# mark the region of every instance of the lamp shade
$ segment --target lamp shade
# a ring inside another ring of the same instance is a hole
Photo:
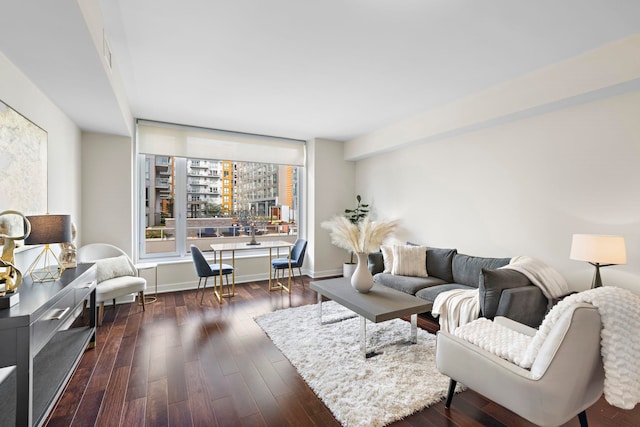
[[[601,264],[626,264],[626,252],[624,238],[621,236],[601,235],[573,234],[570,258],[574,260],[584,261]]]
[[[59,243],[70,242],[72,239],[72,234],[71,219],[70,215],[37,215],[33,216],[26,216],[31,224],[31,234],[25,240],[25,245],[33,245]]]

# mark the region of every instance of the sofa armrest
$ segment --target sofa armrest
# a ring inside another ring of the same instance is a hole
[[[503,290],[495,316],[503,316],[511,319],[531,327],[536,328],[541,324],[547,311],[548,301],[537,286],[533,285]]]
[[[529,279],[523,274],[515,270],[502,268],[496,269],[487,269],[483,268],[480,275],[479,286],[480,305],[482,316],[489,319],[493,319],[496,315],[503,291],[507,289],[523,287],[532,285]]]

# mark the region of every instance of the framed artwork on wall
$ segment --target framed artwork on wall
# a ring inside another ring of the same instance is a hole
[[[43,214],[47,212],[47,198],[48,194],[47,181],[47,132],[0,100],[0,212],[7,210],[15,210],[27,215]],[[3,224],[4,228],[22,227],[22,222],[15,216],[17,224]]]

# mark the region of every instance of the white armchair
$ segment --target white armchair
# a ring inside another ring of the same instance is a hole
[[[99,304],[98,315],[98,326],[102,325],[104,310],[104,301],[108,300],[112,300],[115,309],[116,298],[130,294],[137,293],[139,300],[142,305],[143,311],[145,310],[144,299],[144,291],[146,288],[146,280],[138,276],[138,272],[134,264],[124,251],[117,247],[109,244],[98,243],[83,246],[78,249],[78,256],[77,258],[79,262],[95,262],[97,266],[97,274],[96,303]]]
[[[598,310],[590,304],[579,302],[563,313],[551,330],[534,360],[530,370],[522,368],[456,336],[440,331],[437,338],[436,364],[440,371],[451,378],[445,409],[450,407],[457,381],[539,426],[558,426],[578,415],[582,427],[587,426],[586,409],[598,400],[603,391],[604,373],[600,348],[601,319]],[[495,321],[519,332],[534,336],[537,330],[505,318],[497,317]]]

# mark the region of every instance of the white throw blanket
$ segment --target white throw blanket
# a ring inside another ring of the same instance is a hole
[[[518,256],[511,259],[509,264],[501,268],[514,270],[523,274],[535,285],[540,288],[545,297],[550,300],[557,299],[566,295],[570,292],[567,282],[558,271],[538,259],[528,256]]]
[[[458,327],[470,322],[478,318],[480,312],[479,289],[465,290],[457,289],[440,293],[436,298],[433,304],[431,312],[433,316],[440,316],[439,322],[441,330],[451,333]]]
[[[557,321],[566,310],[575,303],[584,302],[589,303],[598,309],[602,320],[601,341],[601,351],[605,373],[604,388],[605,398],[610,404],[623,409],[632,409],[640,400],[640,323],[640,296],[624,289],[613,287],[602,287],[567,296],[548,313],[538,331],[532,338],[514,331],[505,331],[505,328],[486,319],[480,319],[456,330],[456,335],[496,355],[527,369],[531,367],[537,356],[542,345]]]
[[[589,303],[598,308],[603,326],[601,333],[601,351],[605,371],[604,392],[606,400],[612,405],[625,409],[632,409],[640,400],[640,296],[621,288],[607,286],[593,289],[568,296],[561,301],[548,313],[529,346],[522,363],[531,365],[544,341],[558,318],[567,307],[576,302],[584,302]]]
[[[455,290],[442,292],[436,296],[431,312],[434,317],[440,316],[439,322],[441,330],[451,333],[458,327],[477,319],[480,313],[479,292],[478,288],[470,290]],[[570,292],[567,283],[558,271],[538,259],[527,256],[519,256],[511,259],[509,264],[500,268],[508,268],[521,272],[535,285],[539,287],[543,293],[550,301],[562,297]]]

